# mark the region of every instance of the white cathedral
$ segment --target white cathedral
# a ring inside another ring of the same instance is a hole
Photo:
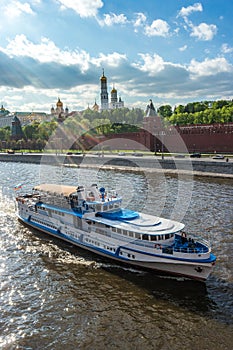
[[[121,99],[121,97],[118,98],[117,93],[117,91],[113,85],[113,87],[111,91],[111,99],[109,103],[109,100],[107,86],[107,79],[105,75],[104,76],[104,71],[103,69],[103,73],[100,79],[101,87],[100,96],[101,103],[100,107],[95,100],[95,103],[92,108],[92,110],[97,111],[95,112],[106,110],[110,110],[124,108],[124,103]],[[59,97],[58,100],[56,104],[56,108],[52,107],[50,112],[51,114],[50,115],[54,117],[58,117],[61,121],[68,117],[70,113],[68,108],[67,106],[64,110],[63,106],[63,102],[62,102]]]
[[[58,100],[56,104],[56,110],[52,105],[51,111],[51,115],[56,116],[54,115],[59,116],[61,116],[66,117],[68,115],[69,111],[68,107],[67,106],[64,110],[63,106],[63,102],[60,99],[59,97]]]
[[[113,85],[113,87],[111,91],[111,101],[109,102],[107,86],[107,79],[105,75],[104,76],[104,71],[103,69],[103,73],[100,79],[101,85],[100,100],[101,98],[101,105],[100,109],[101,111],[106,110],[110,110],[114,109],[123,108],[124,107],[124,103],[121,99],[120,96],[118,100],[117,91]],[[95,101],[93,108],[95,110],[99,109],[99,106],[98,106]]]

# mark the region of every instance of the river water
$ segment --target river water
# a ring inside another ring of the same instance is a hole
[[[163,349],[195,349],[232,350],[233,338],[233,203],[232,180],[201,178],[179,178],[152,174],[86,169],[63,168],[16,163],[0,163],[1,186],[0,201],[0,349],[104,349]],[[116,188],[129,208],[167,217],[178,216],[186,225],[187,231],[198,234],[211,241],[213,253],[218,257],[216,267],[206,283],[176,278],[158,276],[153,273],[119,266],[75,247],[23,226],[16,218],[13,187],[21,182],[25,191],[43,180],[50,182],[63,182],[69,184],[89,184],[95,182],[108,188]]]

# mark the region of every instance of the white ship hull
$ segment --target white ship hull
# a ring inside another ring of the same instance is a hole
[[[63,214],[62,219],[58,216],[56,217],[50,217],[41,213],[25,201],[18,201],[19,209],[18,219],[29,226],[82,248],[99,255],[118,262],[145,269],[149,269],[159,273],[180,276],[204,281],[208,278],[214,266],[214,259],[209,259],[209,253],[196,254],[192,253],[192,260],[189,253],[182,253],[182,258],[180,252],[166,252],[160,245],[154,244],[147,244],[124,237],[119,238],[116,233],[108,232],[105,234],[98,233],[98,229],[91,231],[89,227],[85,231],[85,224],[79,228],[75,228],[71,223],[71,214]]]

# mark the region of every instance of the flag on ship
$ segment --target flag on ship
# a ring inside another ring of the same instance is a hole
[[[15,186],[14,189],[16,191],[22,189],[22,184],[19,184]]]

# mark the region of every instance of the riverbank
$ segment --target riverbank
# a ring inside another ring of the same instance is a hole
[[[2,154],[0,156],[0,162],[15,162],[39,164],[62,165],[72,167],[89,167],[94,168],[99,167],[112,170],[135,171],[162,172],[166,174],[183,174],[195,176],[201,176],[227,178],[233,178],[233,161],[226,162],[225,160],[214,160],[209,158],[193,159],[187,157],[183,158],[167,157],[161,160],[161,157],[153,156],[147,156],[137,157],[132,155],[122,156],[107,154],[103,156],[93,155],[89,154],[84,157],[83,155],[77,155],[32,153],[24,154],[19,153],[11,154]]]

